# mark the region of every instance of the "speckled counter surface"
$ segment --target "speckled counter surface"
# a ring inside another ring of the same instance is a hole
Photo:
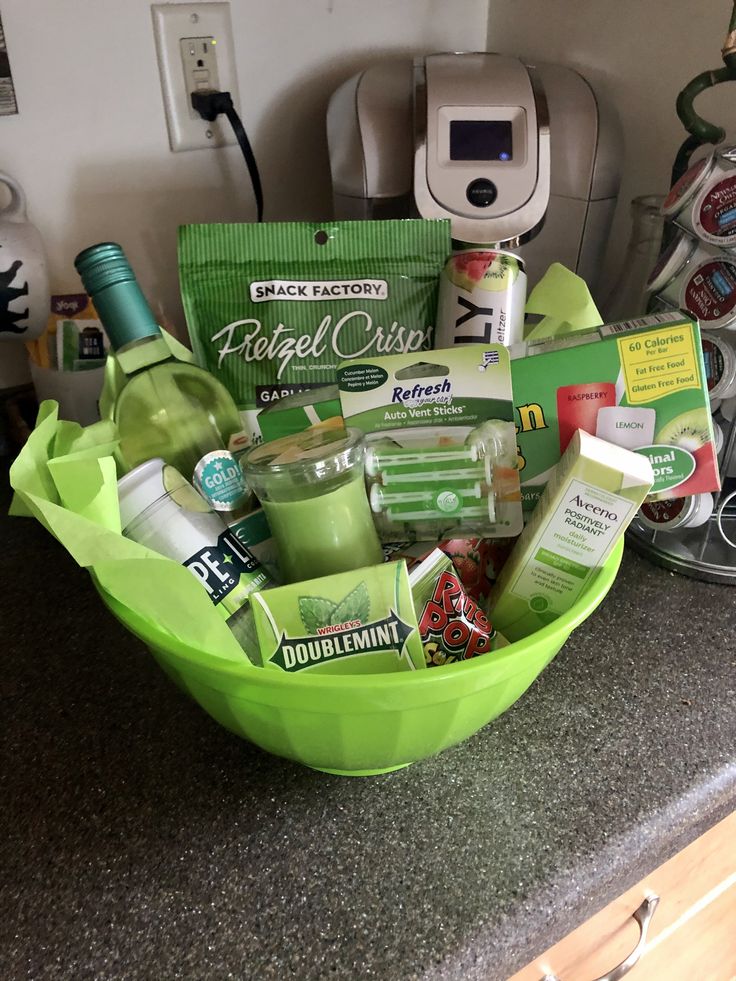
[[[85,575],[34,521],[5,518],[7,495],[0,493],[2,659],[0,663],[0,814],[0,978],[14,979],[363,979],[502,980],[736,807],[734,691],[736,684],[736,590],[675,577],[628,552],[612,594],[514,708],[472,739],[438,757],[383,778],[332,778],[266,755],[220,728],[166,680],[144,648],[105,612]]]

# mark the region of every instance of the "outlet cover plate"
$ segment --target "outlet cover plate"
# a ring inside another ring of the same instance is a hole
[[[230,91],[236,110],[239,114],[239,106],[235,58],[230,17],[230,4],[226,2],[204,2],[200,3],[169,3],[153,4],[151,8],[161,83],[170,147],[173,152],[196,149],[219,147],[237,142],[230,126],[223,115],[212,122],[207,122],[194,114],[190,104],[182,59],[181,39],[211,37],[216,41],[217,74],[221,91]]]

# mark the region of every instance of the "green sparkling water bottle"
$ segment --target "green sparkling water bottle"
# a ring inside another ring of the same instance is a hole
[[[242,428],[238,409],[226,388],[204,369],[176,358],[172,353],[140,289],[122,248],[114,243],[102,243],[86,249],[77,256],[75,263],[87,293],[92,297],[119,364],[127,378],[114,407],[114,418],[120,434],[119,459],[125,472],[148,460],[161,457],[192,481],[216,511],[237,511],[248,494],[241,468],[229,450],[231,440]]]

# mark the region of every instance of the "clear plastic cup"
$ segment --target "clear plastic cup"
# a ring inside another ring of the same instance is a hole
[[[377,564],[383,561],[383,553],[371,515],[364,479],[365,448],[362,434],[358,429],[311,430],[254,447],[243,458],[242,463],[249,485],[260,500],[279,549],[280,568],[285,582],[296,582]]]

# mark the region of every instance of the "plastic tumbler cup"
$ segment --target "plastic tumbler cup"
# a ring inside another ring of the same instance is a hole
[[[361,431],[353,429],[307,431],[257,446],[250,450],[241,461],[249,485],[260,500],[279,549],[280,566],[284,582],[295,582],[377,564],[383,561],[382,549],[372,519],[364,482],[364,445]]]

